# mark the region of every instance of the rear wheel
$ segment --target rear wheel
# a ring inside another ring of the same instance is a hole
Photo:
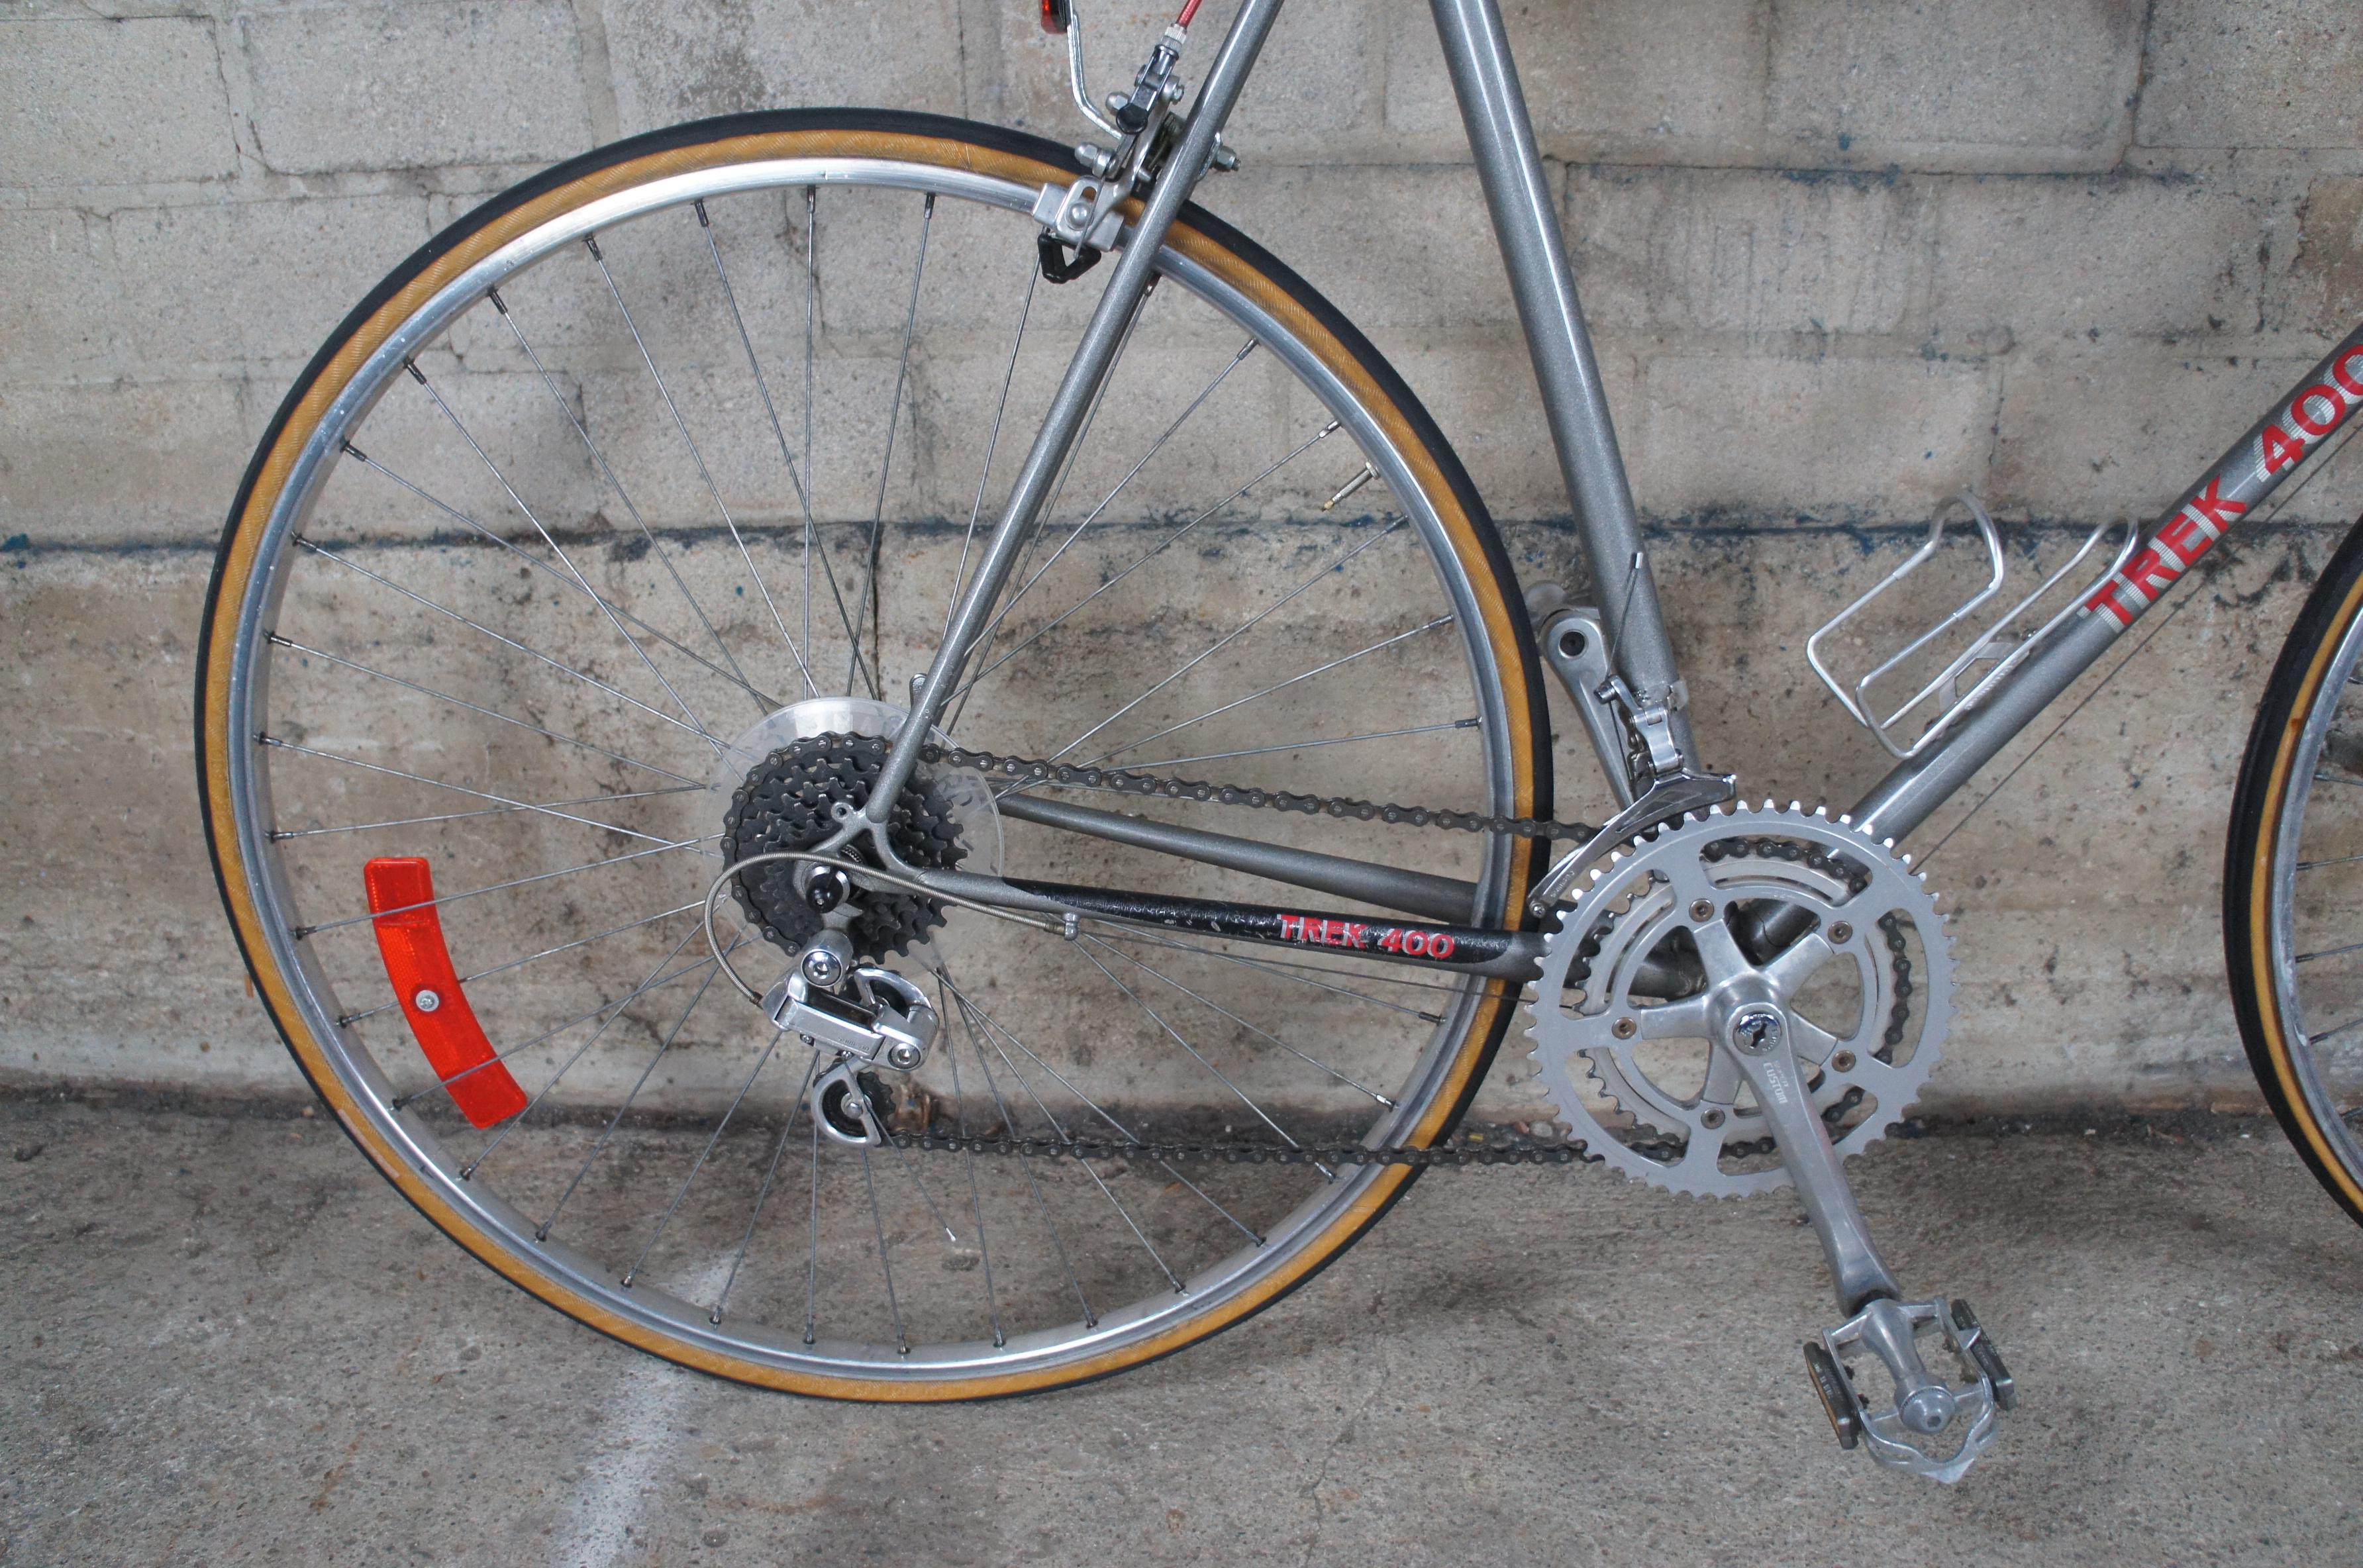
[[[2255,722],[2235,800],[2224,878],[2226,966],[2244,1043],[2268,1102],[2312,1170],[2349,1214],[2363,1222],[2363,523],[2357,523],[2318,581],[2285,642]]]
[[[695,912],[727,858],[804,842],[865,790],[1100,286],[1040,282],[1030,212],[1039,186],[1073,176],[1050,143],[931,116],[829,110],[706,121],[594,152],[488,203],[404,264],[349,317],[296,383],[257,455],[226,534],[207,612],[199,692],[201,785],[224,898],[259,988],[303,1070],[355,1140],[420,1210],[495,1270],[581,1321],[690,1366],[799,1392],[882,1399],[971,1397],[1049,1387],[1133,1366],[1250,1315],[1342,1251],[1406,1187],[1410,1170],[996,1158],[834,1144],[802,1110],[814,1055],[719,984]],[[1210,215],[1190,209],[1160,254],[1159,280],[946,727],[962,746],[1515,816],[1549,807],[1541,687],[1513,572],[1457,461],[1377,352],[1296,277]],[[1517,1000],[1505,983],[1088,922],[1073,941],[913,900],[867,914],[862,945],[932,996],[945,1027],[924,1069],[882,1081],[896,1126],[1048,1141],[1435,1142],[1459,1117]],[[1302,899],[1266,881],[1014,819],[978,776],[937,768],[905,795],[906,859],[1064,881],[1260,902]],[[1125,810],[1458,878],[1473,925],[1515,925],[1537,854],[1532,843],[1126,799]],[[758,983],[782,972],[800,938],[795,911],[749,880],[722,939]],[[408,940],[449,953],[449,981],[426,985],[393,954]],[[489,1064],[433,1055],[478,1022]],[[1335,512],[1319,505],[1367,463],[1379,480]],[[429,942],[387,913],[436,916]]]

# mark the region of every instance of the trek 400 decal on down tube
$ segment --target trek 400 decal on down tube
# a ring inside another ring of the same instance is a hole
[[[2322,361],[2288,404],[2246,437],[2158,529],[2133,558],[2084,603],[2085,611],[2107,617],[2121,631],[2158,601],[2235,523],[2280,483],[2280,478],[2336,431],[2363,402],[2363,333],[2357,333]]]

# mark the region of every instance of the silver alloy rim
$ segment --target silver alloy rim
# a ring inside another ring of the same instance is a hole
[[[1297,1243],[1328,1230],[1385,1174],[1374,1168],[1344,1173],[1301,1201],[1260,1246],[1244,1246],[1188,1277],[1186,1293],[1104,1312],[1097,1320],[1015,1335],[999,1348],[984,1342],[911,1346],[822,1340],[810,1346],[785,1332],[728,1320],[717,1326],[703,1307],[646,1285],[618,1289],[614,1269],[559,1241],[534,1242],[534,1222],[481,1183],[464,1180],[438,1135],[413,1110],[394,1108],[394,1088],[354,1030],[309,942],[295,938],[297,903],[278,845],[268,836],[274,819],[257,745],[238,745],[227,758],[230,795],[268,941],[307,1021],[373,1123],[439,1196],[500,1240],[513,1258],[623,1317],[690,1346],[795,1372],[906,1380],[1051,1369],[1157,1333],[1247,1291],[1293,1255]],[[908,190],[1028,212],[1032,190],[968,172],[875,160],[775,160],[668,178],[605,198],[515,240],[454,280],[412,315],[353,376],[299,456],[267,525],[239,617],[227,696],[231,734],[254,736],[267,710],[268,642],[294,555],[289,544],[335,465],[330,460],[405,364],[491,289],[583,236],[663,208],[754,191],[849,184]],[[1461,626],[1481,625],[1480,605],[1408,461],[1341,384],[1272,318],[1187,258],[1168,252],[1164,273],[1272,351],[1343,425],[1419,530]],[[1481,997],[1478,987],[1461,987],[1398,1093],[1399,1108],[1368,1133],[1370,1143],[1398,1136],[1437,1094]],[[1460,635],[1481,714],[1492,810],[1505,810],[1514,787],[1498,677],[1482,635]],[[1479,908],[1500,908],[1511,845],[1490,844],[1480,879]]]

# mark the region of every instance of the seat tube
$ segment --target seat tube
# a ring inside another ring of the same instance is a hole
[[[1559,224],[1496,0],[1431,0],[1435,20],[1518,311],[1570,502],[1597,580],[1600,604],[1623,676],[1645,701],[1662,697],[1679,674],[1652,577],[1633,568],[1642,546],[1635,506]],[[1688,756],[1692,748],[1686,712],[1674,712],[1675,739]]]

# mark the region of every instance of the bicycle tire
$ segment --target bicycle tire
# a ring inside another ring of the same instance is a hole
[[[416,1209],[509,1281],[587,1326],[672,1361],[730,1379],[805,1394],[868,1399],[959,1399],[1031,1392],[1108,1375],[1182,1348],[1262,1310],[1334,1259],[1403,1195],[1416,1171],[1376,1166],[1350,1177],[1350,1195],[1273,1261],[1249,1268],[1202,1301],[1085,1353],[1004,1368],[910,1369],[887,1363],[858,1372],[705,1328],[666,1303],[630,1302],[495,1227],[402,1121],[408,1113],[350,1050],[346,1020],[314,993],[302,949],[315,935],[292,920],[271,825],[257,816],[260,679],[252,662],[275,625],[289,537],[312,491],[297,492],[338,404],[377,353],[470,269],[588,207],[682,175],[823,157],[866,159],[999,181],[1015,190],[1073,178],[1066,150],[1042,138],[937,116],[858,109],[740,115],[661,130],[594,151],[527,182],[465,215],[402,264],[349,315],[298,378],[259,447],[226,526],[205,612],[196,692],[199,786],[216,881],[257,991],[304,1075],[353,1141]],[[1302,279],[1219,219],[1192,205],[1166,246],[1174,261],[1248,299],[1354,398],[1389,446],[1398,488],[1475,592],[1481,624],[1461,635],[1481,657],[1507,749],[1508,773],[1491,809],[1513,815],[1548,815],[1552,791],[1544,687],[1516,578],[1474,487],[1433,421],[1370,343]],[[1468,1105],[1518,1004],[1515,986],[1489,982],[1399,1118],[1399,1141],[1424,1146],[1447,1136]],[[1493,922],[1521,924],[1525,892],[1541,865],[1541,846],[1522,841],[1498,845],[1487,898]]]
[[[2340,955],[2315,952],[2302,933],[2339,913],[2337,884],[2297,889],[2299,870],[2339,871],[2339,861],[2301,861],[2302,844],[2352,832],[2350,813],[2327,798],[2308,823],[2326,749],[2363,653],[2363,521],[2359,521],[2332,557],[2285,639],[2254,721],[2235,790],[2227,839],[2224,890],[2224,950],[2231,993],[2242,1041],[2264,1099],[2309,1169],[2348,1215],[2363,1224],[2363,1147],[2346,1119],[2363,1101],[2340,1085],[2353,1071],[2334,1066],[2321,1047],[2331,1033],[2346,1031],[2309,1018],[2299,966]]]

